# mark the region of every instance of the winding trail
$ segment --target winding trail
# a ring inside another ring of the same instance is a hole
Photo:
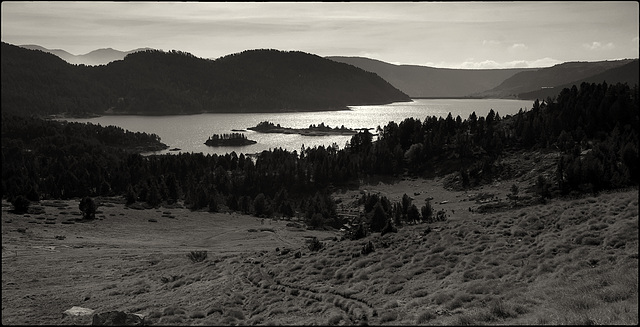
[[[247,281],[245,282],[257,288],[268,289],[281,292],[287,292],[292,295],[314,300],[320,302],[325,302],[330,303],[344,312],[352,323],[360,323],[365,322],[370,323],[373,318],[377,317],[377,311],[371,304],[364,300],[340,292],[340,291],[333,289],[327,292],[320,291],[311,287],[287,283],[281,281],[275,278],[270,274],[265,272],[261,265],[254,265],[254,273],[246,272],[240,275]]]

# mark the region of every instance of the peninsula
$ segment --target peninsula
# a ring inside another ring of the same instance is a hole
[[[281,127],[280,124],[275,124],[268,121],[264,121],[253,127],[248,128],[246,129],[262,133],[272,133],[293,134],[297,134],[309,136],[343,135],[357,135],[358,129],[345,128],[344,125],[332,128],[321,123],[318,125],[313,124],[306,128],[297,128]]]

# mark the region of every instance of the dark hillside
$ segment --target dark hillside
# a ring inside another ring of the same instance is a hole
[[[76,67],[53,55],[37,50],[29,50],[2,43],[1,69],[2,95],[2,112],[33,113],[46,115],[63,112],[88,111],[86,108],[103,105],[104,99],[110,97],[110,91],[92,80],[87,73],[87,67],[81,66]]]
[[[609,83],[625,83],[631,86],[639,83],[639,74],[640,72],[639,61],[636,59],[624,65],[607,70],[601,73],[587,78],[551,88],[547,88],[519,94],[519,98],[524,99],[546,99],[550,97],[556,96],[559,91],[565,88],[569,89],[574,85],[580,85],[583,83],[601,83],[605,81]]]
[[[220,58],[216,60],[217,66],[222,75],[234,75],[247,86],[257,86],[260,91],[273,95],[274,99],[268,98],[261,101],[280,102],[279,108],[293,109],[297,106],[320,109],[317,104],[321,102],[326,102],[329,108],[339,108],[347,104],[357,105],[390,103],[390,101],[408,101],[409,97],[392,86],[386,81],[377,75],[343,63],[339,63],[310,54],[297,51],[285,52],[274,50],[250,50]],[[259,106],[262,104],[249,102],[249,105]],[[272,105],[278,106],[277,102]]]
[[[568,87],[581,84],[574,82],[585,80],[590,77],[600,74],[608,70],[622,66],[631,62],[631,60],[618,60],[616,61],[584,62],[569,62],[533,71],[521,72],[507,79],[498,86],[490,90],[476,94],[477,96],[502,98],[507,97],[518,97],[519,94],[540,90],[543,88],[555,88],[555,95],[563,89],[559,86],[570,84]],[[607,80],[612,83],[623,82],[616,80]],[[603,81],[602,80],[593,81],[599,83]]]
[[[214,60],[203,59],[180,51],[165,52],[154,50],[131,53],[123,60],[96,67],[68,64],[53,55],[34,50],[29,50],[2,43],[2,110],[17,113],[48,114],[67,112],[73,115],[114,113],[135,114],[180,114],[210,112],[267,112],[345,109],[349,105],[380,104],[409,100],[408,96],[395,88],[378,76],[354,67],[300,52],[288,52],[273,50],[252,50]]]

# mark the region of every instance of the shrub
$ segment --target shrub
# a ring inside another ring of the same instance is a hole
[[[388,312],[383,313],[380,318],[380,322],[382,323],[391,321],[395,321],[397,318],[397,313],[392,311],[388,311]]]
[[[231,309],[227,311],[227,315],[230,317],[231,317],[235,318],[239,320],[243,320],[245,317],[242,311],[235,309]]]
[[[21,195],[19,195],[12,200],[11,203],[14,207],[14,211],[17,213],[25,213],[27,212],[30,205],[30,201],[25,197]]]
[[[366,255],[375,251],[375,249],[373,244],[370,240],[368,243],[364,245],[361,251],[362,256],[363,255]]]
[[[428,290],[424,289],[420,289],[413,292],[412,297],[415,298],[425,297],[429,295]]]
[[[194,263],[200,262],[204,261],[207,257],[208,253],[207,251],[191,251],[191,252],[187,254],[187,257]]]
[[[389,233],[397,233],[397,228],[392,225],[391,221],[387,221],[387,223],[381,232],[381,236],[382,236]]]
[[[343,317],[340,313],[329,318],[327,322],[328,325],[338,325],[343,319]]]
[[[428,321],[436,318],[437,316],[432,310],[428,310],[418,315],[417,319],[417,323],[420,324],[422,324],[428,322]]]
[[[205,317],[205,313],[201,311],[197,311],[190,314],[190,318],[196,319],[200,319]]]
[[[163,315],[165,316],[169,316],[185,314],[185,312],[183,309],[173,306],[172,306],[165,308],[163,311]]]
[[[499,301],[494,302],[490,309],[491,314],[499,318],[503,318],[503,319],[517,316],[503,301],[499,300]]]
[[[156,310],[155,310],[151,312],[147,315],[147,318],[160,318],[162,315],[162,313]]]
[[[181,323],[185,320],[184,319],[182,316],[164,316],[166,317],[162,317],[159,322],[162,325],[173,325]]]
[[[477,324],[473,318],[473,317],[466,315],[460,315],[462,316],[458,316],[455,325],[462,326],[466,326],[477,325]]]
[[[318,251],[323,248],[324,244],[314,237],[309,243],[309,245],[308,247],[310,251]]]
[[[402,289],[404,287],[401,285],[388,285],[384,290],[384,294],[393,294]]]
[[[601,238],[597,237],[592,237],[588,236],[583,238],[582,237],[581,244],[586,245],[592,245],[596,246],[601,244],[602,240]]]
[[[211,308],[207,311],[207,316],[208,316],[212,314],[217,312],[218,313],[223,314],[223,309],[219,306],[215,306]]]
[[[439,305],[440,305],[452,298],[452,295],[447,293],[437,293],[439,294],[435,294],[432,298],[435,303]]]
[[[345,234],[345,238],[346,238],[350,240],[357,240],[366,237],[368,233],[366,226],[362,223],[359,224],[351,227]]]
[[[87,219],[95,219],[95,215],[97,210],[98,205],[96,203],[91,197],[83,197],[79,204],[79,209],[82,213],[84,218]]]

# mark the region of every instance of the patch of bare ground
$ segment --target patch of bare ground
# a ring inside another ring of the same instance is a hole
[[[443,188],[443,179],[407,179],[395,182],[379,182],[360,189],[383,195],[398,202],[406,192],[419,207],[429,198],[435,210],[446,210],[447,221],[404,226],[396,233],[371,235],[356,241],[340,240],[340,232],[306,230],[285,221],[265,220],[237,214],[193,212],[178,207],[140,210],[127,209],[117,201],[99,207],[98,220],[86,222],[61,223],[75,217],[79,201],[40,202],[38,214],[16,215],[9,211],[10,205],[3,201],[2,230],[2,324],[90,324],[90,318],[64,318],[62,312],[74,305],[102,311],[118,310],[142,314],[149,323],[164,325],[343,325],[368,323],[377,325],[508,324],[638,324],[638,189],[629,190],[513,208],[493,213],[477,213],[477,194],[484,193],[505,201],[515,180],[492,184],[470,191],[454,191]],[[346,210],[350,208],[361,192],[354,190],[335,193]],[[203,262],[192,262],[187,255],[192,251],[208,251]],[[317,251],[311,251],[308,241],[315,237],[324,245]],[[374,245],[373,252],[362,254],[369,241]]]

